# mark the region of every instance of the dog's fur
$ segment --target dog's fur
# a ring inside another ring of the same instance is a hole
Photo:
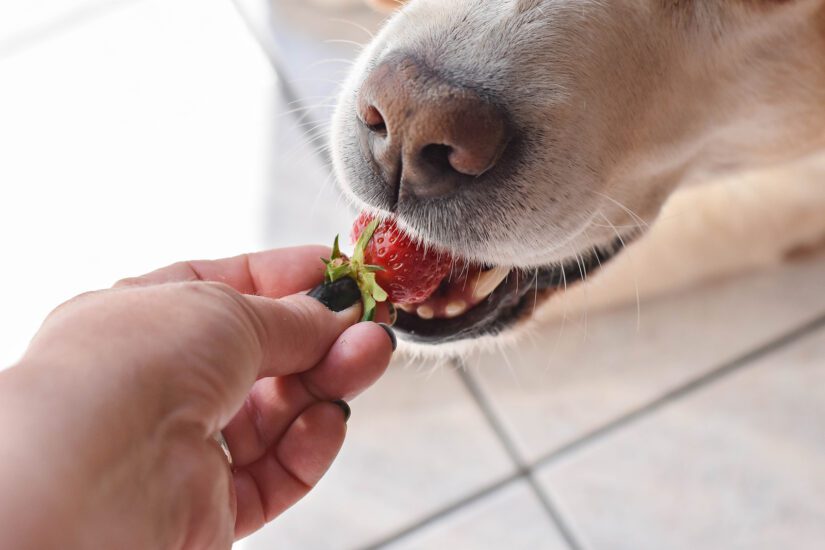
[[[568,259],[612,240],[629,228],[647,230],[671,199],[656,229],[597,277],[569,293],[565,300],[587,307],[622,302],[640,285],[651,292],[668,290],[704,277],[775,259],[784,251],[825,236],[825,185],[774,173],[774,185],[762,184],[744,200],[719,185],[673,192],[679,187],[748,169],[779,165],[825,149],[825,0],[413,0],[391,20],[361,55],[342,92],[334,120],[332,140],[335,167],[345,192],[362,208],[387,208],[373,191],[379,183],[354,142],[355,97],[368,72],[386,56],[399,51],[415,56],[453,81],[480,91],[505,108],[520,134],[512,165],[465,193],[423,204],[397,205],[402,225],[416,236],[460,252],[465,259],[528,269]],[[552,299],[539,317],[551,316],[561,300]],[[685,252],[706,246],[702,263]],[[670,259],[673,249],[683,252],[677,260]],[[657,264],[656,274],[644,267]]]

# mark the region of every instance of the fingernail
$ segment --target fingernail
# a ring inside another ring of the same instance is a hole
[[[351,415],[351,409],[347,402],[343,400],[339,400],[332,402],[332,403],[341,409],[344,415],[344,419],[345,423],[348,421]]]
[[[334,312],[340,312],[345,310],[352,306],[360,300],[361,294],[357,284],[353,278],[346,277],[331,283],[324,283],[309,292],[308,295],[318,300],[329,309]]]
[[[393,352],[397,349],[397,337],[395,332],[393,328],[387,324],[383,323],[378,323],[386,332],[390,338],[392,345]]]
[[[388,324],[391,326],[394,326],[397,320],[397,310],[395,306],[391,302],[387,301],[390,319]]]

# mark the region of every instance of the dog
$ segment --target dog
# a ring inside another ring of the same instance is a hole
[[[409,342],[462,349],[516,335],[568,308],[602,307],[627,301],[628,296],[670,291],[709,277],[774,261],[825,237],[825,185],[779,171],[736,179],[758,190],[759,200],[731,200],[731,188],[716,182],[723,176],[788,164],[825,149],[825,0],[412,0],[397,11],[361,54],[342,89],[332,123],[331,146],[334,168],[342,190],[357,209],[393,217],[416,240],[460,259],[440,292],[449,294],[451,288],[472,286],[471,299],[454,308],[406,307],[395,324]],[[667,222],[670,213],[679,213],[685,223]]]

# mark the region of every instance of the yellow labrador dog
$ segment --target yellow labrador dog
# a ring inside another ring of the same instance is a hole
[[[334,165],[343,190],[358,208],[397,216],[400,224],[423,242],[460,258],[452,275],[442,283],[441,295],[454,295],[456,286],[473,287],[468,299],[444,307],[443,300],[401,312],[397,327],[416,343],[465,345],[514,333],[565,308],[598,307],[685,286],[703,278],[774,261],[825,238],[825,183],[800,176],[803,167],[738,178],[735,183],[693,186],[748,169],[782,165],[825,148],[825,0],[411,0],[398,11],[362,53],[340,95],[331,133]],[[371,0],[390,8],[398,2]]]

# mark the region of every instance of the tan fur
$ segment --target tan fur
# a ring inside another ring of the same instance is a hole
[[[825,239],[825,155],[818,155],[791,165],[721,179],[704,185],[685,188],[675,193],[667,203],[659,219],[646,235],[584,285],[579,285],[553,300],[541,312],[541,319],[548,320],[635,302],[637,295],[642,301],[697,285],[715,279],[779,264],[791,253],[814,247]]]

